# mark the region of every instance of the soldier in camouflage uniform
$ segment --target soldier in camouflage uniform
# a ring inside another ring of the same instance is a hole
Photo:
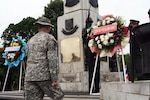
[[[27,66],[25,76],[25,84],[24,82],[25,90],[25,100],[43,100],[44,94],[45,94],[51,98],[53,100],[62,100],[63,96],[64,96],[63,92],[60,88],[57,81],[58,81],[57,72],[58,66],[57,47],[57,42],[55,38],[50,34],[49,33],[53,25],[51,24],[49,19],[45,17],[40,17],[36,23],[35,23],[38,27],[38,33],[34,36],[28,41],[26,50],[27,56]]]

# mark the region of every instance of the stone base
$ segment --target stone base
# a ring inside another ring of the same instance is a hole
[[[101,75],[100,74],[101,78],[100,78],[102,82],[106,82],[119,81],[123,81],[123,72],[102,72],[100,73]]]
[[[66,74],[59,74],[60,85],[63,91],[67,93],[73,93],[71,94],[78,93],[88,93],[89,91],[88,72],[79,72],[81,73],[77,73],[71,74],[72,73],[68,74],[70,73]]]
[[[134,83],[130,83],[118,82],[105,82],[101,83],[101,91],[100,100],[150,100],[150,80],[148,81],[138,81]]]

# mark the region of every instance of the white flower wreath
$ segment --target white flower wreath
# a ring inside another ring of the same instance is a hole
[[[128,28],[124,26],[124,22],[126,22],[121,18],[123,17],[117,16],[119,17],[114,17],[111,15],[107,15],[103,17],[102,20],[100,20],[98,21],[96,26],[94,26],[91,28],[91,32],[89,33],[91,38],[88,43],[88,45],[93,53],[94,52],[95,52],[100,55],[100,57],[108,56],[112,57],[116,50],[122,48],[126,46],[129,41],[129,35]]]

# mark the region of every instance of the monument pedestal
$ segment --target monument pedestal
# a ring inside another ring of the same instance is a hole
[[[80,72],[76,73],[72,73],[68,74],[70,73],[66,74],[68,73],[64,74],[66,73],[62,74],[59,74],[60,80],[60,84],[63,91],[67,93],[78,93],[76,92],[80,93],[84,93],[82,94],[87,93],[88,93],[89,89],[88,88],[89,84],[88,83],[88,72]]]
[[[101,83],[104,82],[108,82],[119,81],[123,81],[123,72],[117,71],[119,72],[110,72],[109,65],[109,61],[107,57],[106,56],[107,61],[101,61],[100,64],[101,64],[100,71],[100,75]],[[118,68],[118,70],[119,70],[119,69]]]
[[[64,0],[64,15],[59,17],[58,18],[57,23],[58,21],[58,26],[57,30],[58,34],[58,44],[59,50],[58,48],[59,62],[59,82],[63,91],[65,92],[72,93],[89,93],[89,74],[85,67],[84,62],[84,52],[83,43],[82,32],[86,25],[86,21],[89,16],[93,21],[93,25],[97,23],[97,19],[99,19],[98,10],[98,8],[90,5],[93,4],[88,1],[90,0],[72,0],[72,2],[68,0]],[[97,0],[93,1],[97,4]]]

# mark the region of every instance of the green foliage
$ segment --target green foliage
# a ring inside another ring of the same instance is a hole
[[[130,66],[130,54],[125,54],[127,55],[124,55],[125,64],[127,67],[128,69]],[[123,70],[122,57],[122,55],[119,55],[119,59],[121,67],[122,68],[120,68],[122,72]]]
[[[35,25],[32,24],[36,21],[35,19],[31,17],[26,17],[28,18],[25,18],[20,22],[16,24],[11,24],[7,27],[9,28],[6,28],[1,37],[4,41],[4,46],[9,45],[9,44],[12,39],[12,37],[14,37],[18,35],[21,36],[27,40],[31,38],[37,31],[37,29]]]
[[[125,63],[127,67],[129,77],[131,78],[132,73],[136,73],[135,72],[131,72],[130,57],[130,54],[126,54],[125,56],[124,54]],[[122,58],[120,54],[120,58],[119,56],[120,59],[121,69],[123,72],[122,60],[121,61]],[[134,76],[135,80],[137,80],[136,76]]]
[[[33,24],[36,20],[35,19],[31,17],[26,17],[28,18],[25,18],[19,23],[15,25],[15,30],[14,28],[15,33],[20,32],[22,34],[24,32],[33,32],[31,33],[36,32],[36,28]]]
[[[128,54],[125,55],[125,60],[127,68],[129,69],[130,65],[130,55]]]
[[[57,18],[62,15],[63,15],[64,11],[63,10],[63,1],[61,0],[51,0],[50,4],[46,5],[48,6],[44,8],[44,12],[45,12],[44,16],[50,19],[52,24],[55,26],[54,29],[53,35],[57,38]]]

